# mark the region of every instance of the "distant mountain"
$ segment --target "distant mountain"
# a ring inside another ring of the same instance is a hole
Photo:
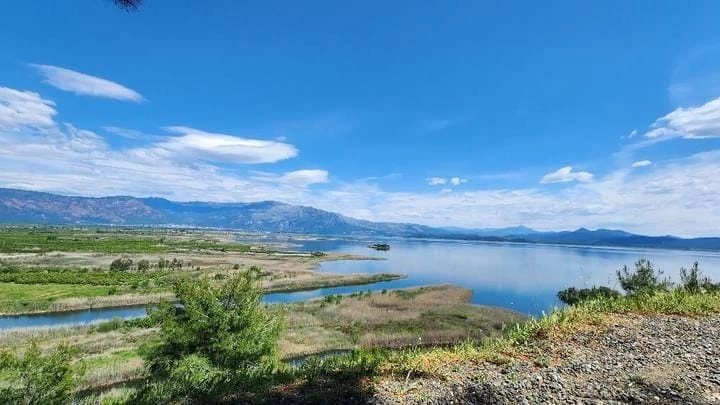
[[[540,232],[524,226],[472,229],[453,227],[438,228],[416,224],[376,222],[361,220],[310,207],[293,205],[272,201],[240,203],[175,202],[160,198],[139,198],[123,196],[97,198],[64,196],[47,193],[0,188],[0,223],[21,224],[132,225],[208,227],[277,233],[293,233],[331,235],[435,238],[511,242],[630,247],[708,250],[720,250],[720,238],[704,238],[686,239],[670,236],[657,237],[638,235],[619,230],[581,228],[574,231],[552,232]]]
[[[481,236],[490,236],[503,237],[519,235],[531,235],[541,233],[541,232],[535,230],[524,226],[514,226],[516,227],[496,228],[472,228],[448,227],[438,228],[456,234],[467,234]]]
[[[137,198],[124,196],[95,198],[62,196],[47,193],[0,188],[0,223],[70,224],[85,225],[102,224],[125,225],[172,225],[210,227],[280,233],[294,233],[340,235],[414,236],[443,233],[424,225],[391,223],[378,223],[356,219],[310,207],[291,205],[273,201],[241,203],[175,202],[160,198]]]

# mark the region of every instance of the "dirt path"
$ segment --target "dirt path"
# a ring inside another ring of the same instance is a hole
[[[586,403],[595,404],[639,403],[663,403],[720,404],[720,317],[693,318],[674,316],[629,316],[616,316],[601,330],[593,329],[575,333],[561,339],[548,339],[539,341],[521,359],[505,364],[476,363],[469,361],[447,364],[443,373],[445,379],[429,378],[382,380],[376,384],[377,393],[372,401],[379,403],[479,403],[486,404]]]

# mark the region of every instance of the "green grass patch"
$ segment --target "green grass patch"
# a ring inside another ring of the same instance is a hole
[[[55,251],[72,252],[92,252],[113,254],[128,253],[166,253],[201,250],[244,252],[251,250],[249,245],[234,243],[225,243],[199,236],[195,237],[184,235],[179,236],[175,233],[156,231],[127,230],[77,229],[44,227],[40,228],[0,228],[0,253],[43,253]]]
[[[113,286],[77,285],[55,284],[28,284],[0,283],[0,311],[7,312],[35,311],[48,309],[54,301],[65,298],[82,297],[80,298],[113,295],[120,293],[119,287]]]

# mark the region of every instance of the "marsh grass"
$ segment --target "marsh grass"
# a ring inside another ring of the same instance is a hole
[[[281,350],[285,357],[292,357],[331,350],[383,347],[388,348],[399,348],[411,346],[446,345],[466,340],[499,335],[503,324],[512,324],[522,321],[525,317],[512,311],[468,304],[472,294],[470,290],[447,285],[402,290],[410,293],[404,294],[397,291],[358,294],[311,301],[287,306],[286,311],[287,328],[281,339]]]

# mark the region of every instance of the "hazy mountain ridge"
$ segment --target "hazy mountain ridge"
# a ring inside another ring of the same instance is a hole
[[[538,243],[632,247],[720,250],[720,238],[713,237],[686,239],[670,236],[646,236],[629,233],[621,230],[599,229],[594,231],[583,228],[574,231],[542,232],[523,226],[504,228],[467,229],[456,227],[437,228],[423,225],[402,223],[374,222],[352,218],[311,207],[292,205],[274,201],[243,203],[177,202],[155,197],[149,198],[138,198],[125,196],[109,197],[75,197],[39,192],[0,188],[0,223],[103,225],[176,225],[221,228],[280,233],[296,233],[334,235],[391,236]]]

